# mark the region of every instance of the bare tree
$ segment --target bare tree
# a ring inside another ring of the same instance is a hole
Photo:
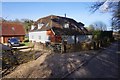
[[[92,29],[100,31],[104,31],[107,30],[106,25],[106,24],[100,21],[99,21],[92,23],[89,27]]]
[[[97,2],[92,5],[91,8],[92,13],[93,13],[97,10],[101,10],[102,13],[107,12],[111,12],[113,17],[111,20],[112,20],[111,26],[112,24],[112,29],[116,29],[119,30],[120,28],[119,24],[120,26],[120,0],[105,0],[101,2]],[[101,0],[99,0],[99,1],[100,1]]]
[[[88,31],[93,32],[95,30],[94,25],[91,24],[87,27],[86,27]]]

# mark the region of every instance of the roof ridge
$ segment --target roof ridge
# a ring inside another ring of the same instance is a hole
[[[2,22],[3,25],[4,23],[7,24],[23,24],[19,22]]]

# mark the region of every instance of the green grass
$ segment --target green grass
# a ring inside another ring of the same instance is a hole
[[[30,42],[22,42],[21,45],[28,46],[30,45]]]
[[[24,42],[25,47],[26,46],[29,46],[30,44],[30,42]]]

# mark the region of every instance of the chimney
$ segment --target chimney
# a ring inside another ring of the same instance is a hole
[[[65,16],[66,18],[66,14],[65,12]]]

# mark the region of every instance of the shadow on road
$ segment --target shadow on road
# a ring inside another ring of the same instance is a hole
[[[110,45],[110,46],[106,48],[102,51],[101,52],[98,56],[94,58],[87,64],[83,66],[79,69],[77,69],[73,74],[72,72],[70,76],[65,76],[68,78],[117,78],[118,76],[118,56],[116,52],[118,51],[118,43],[116,42]],[[65,75],[71,72],[71,70],[75,69],[76,68],[85,60],[91,56],[92,55],[89,55],[91,51],[87,52],[88,53],[89,53],[88,55],[83,55],[86,54],[86,53],[73,53],[71,54],[72,53],[59,54],[55,53],[57,54],[51,54],[45,61],[42,65],[46,65],[46,68],[44,68],[45,69],[47,68],[48,69],[51,71],[51,75],[50,73],[49,78],[61,78]]]

